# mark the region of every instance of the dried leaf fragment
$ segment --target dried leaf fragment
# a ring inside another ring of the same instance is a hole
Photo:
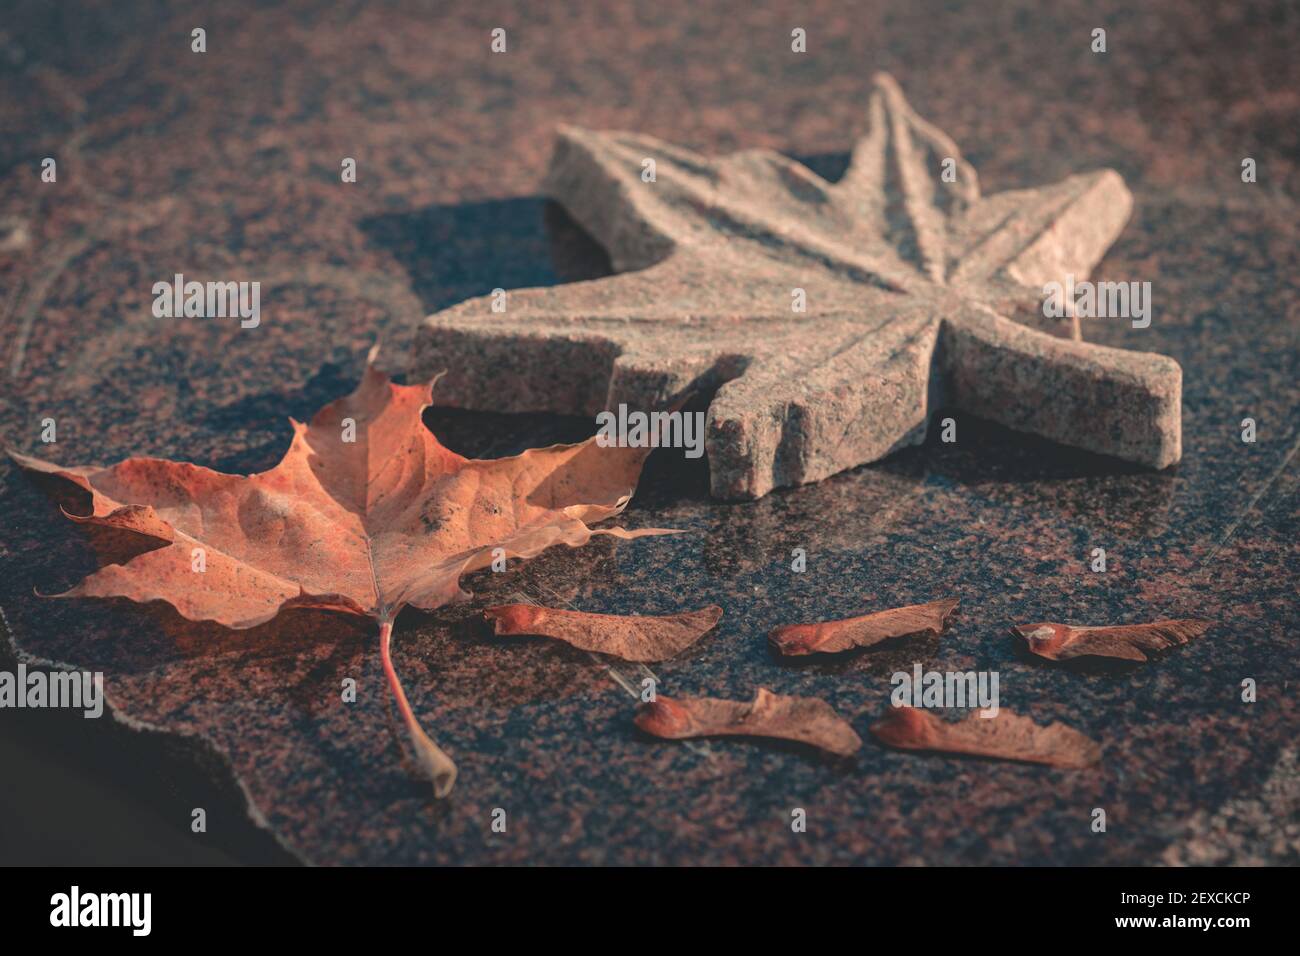
[[[632,616],[594,613],[548,608],[527,604],[510,604],[491,607],[483,612],[493,622],[496,635],[541,635],[561,640],[577,648],[609,655],[636,662],[653,662],[667,660],[691,645],[715,626],[722,615],[722,608],[712,605],[696,611],[664,616]]]
[[[769,640],[780,653],[787,656],[799,656],[817,653],[837,653],[856,648],[868,647],[889,639],[917,634],[939,635],[946,628],[960,600],[951,597],[917,605],[901,607],[841,620],[783,626],[775,629],[769,634]]]
[[[893,708],[885,717],[870,728],[872,734],[885,745],[900,749],[976,755],[1069,768],[1082,768],[1096,763],[1101,757],[1101,746],[1083,734],[1059,722],[1042,727],[1029,718],[1002,709],[995,717],[985,718],[975,715],[957,722],[946,721],[932,712],[910,707]]]
[[[805,743],[839,756],[848,756],[860,748],[861,740],[852,727],[821,699],[779,695],[760,687],[752,702],[731,701],[713,698],[689,698],[675,699],[659,696],[654,702],[642,705],[635,718],[636,725],[648,733],[662,738],[677,739],[711,736],[750,736],[775,738]]]
[[[1150,654],[1184,644],[1208,630],[1215,622],[1198,619],[1173,619],[1135,625],[1082,627],[1046,622],[1015,626],[1012,630],[1025,640],[1031,652],[1046,659],[1061,661],[1087,656],[1113,658],[1141,662],[1147,661]]]

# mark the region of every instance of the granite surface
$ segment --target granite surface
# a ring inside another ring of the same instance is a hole
[[[1118,169],[1135,196],[1134,215],[1095,277],[1153,282],[1153,324],[1084,323],[1088,340],[1170,354],[1183,366],[1183,461],[1158,473],[1026,437],[957,412],[958,443],[928,441],[872,465],[750,503],[715,503],[703,464],[656,452],[623,524],[685,528],[690,534],[551,552],[518,569],[469,581],[485,603],[522,599],[603,612],[668,613],[718,603],[726,612],[718,628],[679,658],[652,668],[664,694],[750,698],[755,687],[826,699],[863,733],[888,705],[889,675],[919,660],[931,669],[997,669],[1003,705],[1044,723],[1061,719],[1104,745],[1099,767],[1073,771],[864,748],[848,762],[755,741],[661,742],[632,726],[641,671],[538,639],[494,639],[473,606],[398,619],[394,652],[414,709],[461,767],[453,797],[439,804],[401,764],[401,732],[386,698],[374,633],[353,621],[302,611],[244,633],[185,622],[165,606],[44,600],[129,544],[91,538],[58,514],[59,496],[7,464],[0,466],[0,600],[10,641],[22,656],[100,670],[122,721],[166,731],[135,738],[63,722],[67,735],[100,735],[94,769],[188,838],[191,806],[236,806],[193,842],[242,859],[351,863],[1300,863],[1296,756],[1300,553],[1300,243],[1299,17],[1293,4],[1064,3],[698,4],[228,3],[192,15],[174,4],[17,2],[0,31],[0,382],[0,439],[20,449],[72,464],[156,454],[239,472],[272,466],[298,420],[352,387],[374,338],[400,358],[423,314],[493,288],[565,282],[609,273],[605,254],[537,193],[557,123],[636,129],[710,153],[767,145],[838,175],[875,70],[895,74],[917,109],[959,141],[991,193],[1102,166]],[[1029,657],[1007,628],[1032,620],[1122,624],[1160,616],[1207,616],[1220,625],[1188,646],[1140,668],[1064,669]],[[765,646],[770,628],[950,596],[963,602],[946,635],[824,663],[784,665]],[[432,410],[426,420],[452,449],[486,457],[592,433],[590,420]],[[153,319],[151,285],[178,272],[194,278],[262,281],[261,327],[220,319]],[[179,759],[202,769],[198,782],[159,792],[156,766]],[[41,799],[0,817],[0,836],[42,825]],[[508,28],[509,53],[488,54],[489,29]],[[809,30],[809,54],[789,53],[791,27]],[[1110,53],[1088,52],[1093,27],[1106,27]],[[358,159],[358,183],[338,181],[343,156]],[[58,183],[38,181],[44,156],[58,158]],[[189,52],[191,27],[207,29],[208,53]],[[39,442],[44,417],[58,420],[58,444]],[[1240,182],[1244,156],[1257,159],[1259,182]],[[55,746],[42,758],[55,767],[79,758]],[[1106,548],[1108,571],[1089,571],[1092,548]],[[339,699],[345,677],[360,685],[355,705]],[[794,807],[807,810],[807,833],[790,831]],[[807,550],[807,572],[789,570],[793,548]],[[1258,422],[1258,441],[1241,442],[1244,416]],[[1245,677],[1258,682],[1258,702],[1240,701]],[[507,833],[489,829],[496,807],[508,811]],[[1089,829],[1096,807],[1107,810],[1107,833]]]

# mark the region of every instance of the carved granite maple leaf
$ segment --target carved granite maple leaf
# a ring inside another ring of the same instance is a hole
[[[1048,320],[1042,316],[1042,288],[1047,282],[1086,278],[1128,220],[1133,200],[1119,175],[1110,169],[1074,175],[1054,185],[981,197],[976,174],[949,138],[912,111],[892,77],[880,74],[869,103],[869,133],[856,143],[846,176],[831,185],[794,160],[761,148],[713,160],[645,135],[564,128],[559,133],[547,189],[605,248],[618,275],[588,282],[509,292],[505,312],[493,312],[491,295],[470,300],[425,319],[417,342],[415,372],[448,371],[440,397],[452,405],[487,410],[593,414],[605,408],[661,408],[693,390],[713,392],[705,437],[714,495],[756,498],[779,486],[815,481],[923,440],[928,414],[942,403],[1063,443],[1161,469],[1179,460],[1181,368],[1170,357],[1084,344],[1075,318]],[[945,158],[953,160],[956,183],[940,180]],[[644,159],[655,160],[655,182],[642,181]],[[806,293],[806,312],[792,311],[796,288]]]

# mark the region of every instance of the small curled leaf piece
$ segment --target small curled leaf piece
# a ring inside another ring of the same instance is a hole
[[[713,698],[669,698],[661,695],[654,702],[642,705],[635,719],[636,725],[645,732],[662,738],[677,739],[711,736],[750,736],[782,739],[807,744],[839,756],[848,756],[860,748],[861,740],[851,726],[824,701],[812,698],[777,695],[764,688],[759,688],[752,702],[732,701]]]
[[[1083,657],[1099,657],[1144,662],[1153,654],[1184,644],[1208,630],[1215,622],[1198,619],[1171,619],[1136,625],[1080,627],[1057,623],[1043,622],[1015,626],[1012,631],[1023,639],[1032,653],[1052,661],[1066,661]]]
[[[922,634],[939,635],[946,629],[959,603],[956,597],[922,604],[890,609],[852,618],[808,624],[789,625],[773,629],[768,640],[783,656],[839,653],[853,649],[869,647],[893,638]]]
[[[870,732],[884,745],[898,749],[981,756],[1067,768],[1082,768],[1097,763],[1101,756],[1101,746],[1083,734],[1061,723],[1039,726],[1030,719],[1002,709],[991,719],[973,715],[956,722],[946,721],[932,712],[910,707],[893,708],[885,717],[870,728]]]
[[[666,660],[683,651],[715,626],[723,613],[720,607],[711,605],[697,611],[665,616],[624,616],[548,608],[527,604],[512,604],[490,607],[484,611],[485,618],[493,622],[496,635],[539,635],[561,640],[577,648],[609,655],[632,662],[654,662]]]

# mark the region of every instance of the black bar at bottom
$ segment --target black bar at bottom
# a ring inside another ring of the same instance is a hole
[[[664,948],[687,924],[714,931],[730,946],[749,936],[770,944],[773,929],[810,934],[809,943],[837,924],[852,928],[865,943],[933,939],[936,932],[979,933],[966,939],[1186,939],[1195,934],[1227,945],[1258,929],[1283,930],[1296,916],[1292,900],[1293,869],[837,869],[791,872],[777,869],[571,870],[553,874],[535,869],[368,869],[84,869],[8,870],[0,918],[0,929],[8,943],[34,935],[78,935],[79,942],[163,940],[211,944],[277,940],[299,944],[371,943],[390,934],[436,945],[452,933],[496,947],[504,934],[518,934],[522,943],[565,937],[595,943],[605,933],[607,942]],[[685,934],[698,944],[699,931]]]

